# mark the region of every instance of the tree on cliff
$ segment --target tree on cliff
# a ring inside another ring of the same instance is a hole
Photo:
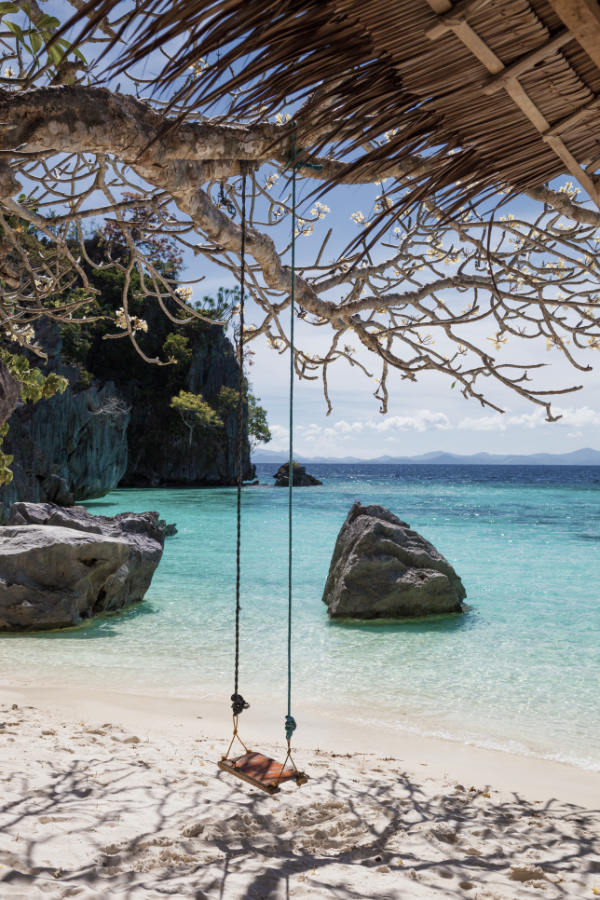
[[[300,202],[296,230],[299,263],[294,280],[299,316],[330,335],[318,354],[298,347],[293,364],[299,378],[321,378],[329,409],[328,374],[333,364],[357,366],[376,381],[375,395],[386,412],[390,370],[413,382],[426,372],[439,372],[466,397],[501,410],[493,384],[539,405],[552,420],[551,398],[578,387],[552,388],[537,377],[540,365],[535,343],[564,358],[575,370],[590,370],[590,351],[600,349],[599,290],[600,213],[590,208],[569,181],[557,189],[546,186],[530,191],[527,200],[501,216],[475,197],[458,210],[433,193],[419,199],[418,184],[438,158],[416,155],[399,163],[385,151],[393,136],[374,131],[364,139],[379,152],[378,181],[368,188],[369,176],[343,155],[344,121],[339,121],[339,144],[324,146],[317,122],[336,120],[336,107],[321,108],[318,91],[293,107],[295,125],[285,111],[241,108],[237,72],[232,73],[231,93],[221,84],[214,118],[198,102],[197,85],[210,69],[211,59],[199,59],[173,82],[170,93],[148,88],[149,73],[135,60],[127,66],[127,35],[118,19],[96,18],[83,45],[73,50],[64,34],[52,41],[60,22],[42,13],[34,0],[2,4],[2,89],[0,93],[0,263],[2,328],[16,344],[32,342],[32,323],[43,314],[71,322],[84,315],[95,292],[86,274],[86,222],[101,217],[118,232],[123,252],[109,240],[101,269],[118,269],[123,277],[122,305],[115,320],[115,335],[127,336],[148,361],[167,365],[169,360],[146,357],[140,339],[145,324],[131,309],[142,299],[152,299],[174,323],[208,315],[192,305],[193,283],[183,285],[156,262],[151,243],[167,236],[185,253],[207,258],[235,277],[239,271],[242,234],[240,226],[242,180],[246,180],[248,219],[245,248],[251,321],[246,330],[247,342],[263,336],[278,354],[289,349],[289,328],[282,315],[290,304],[290,159],[297,160]],[[359,191],[360,203],[345,215],[350,241],[332,232],[330,205],[345,203]],[[177,67],[178,46],[166,43],[148,67]],[[68,306],[56,299],[75,283],[82,285]],[[413,200],[399,215],[398,199],[408,192]],[[320,146],[320,156],[310,158],[307,148]],[[22,236],[34,233],[35,247]],[[92,16],[92,3],[82,8]]]
[[[192,446],[194,432],[197,428],[210,432],[222,427],[223,422],[218,414],[204,399],[201,394],[196,394],[181,390],[178,395],[173,397],[170,404],[180,417],[189,434],[189,446]]]

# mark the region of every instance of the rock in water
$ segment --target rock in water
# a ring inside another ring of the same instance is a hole
[[[94,516],[81,507],[62,508],[53,504],[15,503],[11,509],[9,525],[0,528],[0,630],[38,630],[72,626],[101,613],[117,611],[134,602],[142,600],[162,555],[164,538],[156,513],[125,513],[112,517]]]
[[[338,536],[323,596],[331,618],[346,617],[365,619],[399,617],[420,617],[433,614],[463,612],[461,600],[467,596],[462,582],[452,567],[433,545],[384,507],[377,505],[364,506],[355,501]]]
[[[306,468],[298,463],[293,463],[293,486],[307,486],[322,485],[322,482],[306,472]],[[289,463],[284,463],[277,471],[273,477],[275,478],[275,486],[289,487]]]

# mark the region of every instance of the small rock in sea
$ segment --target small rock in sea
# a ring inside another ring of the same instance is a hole
[[[462,601],[466,596],[463,584],[453,568],[432,544],[385,508],[378,505],[363,506],[355,501],[337,539],[323,596],[331,618],[345,617],[363,619],[421,617],[434,614],[463,612]]]
[[[18,502],[12,505],[8,526],[0,527],[0,631],[40,630],[68,627],[105,612],[113,612],[142,599],[148,588],[163,551],[164,533],[159,527],[157,513],[123,513],[112,517],[96,516],[77,506],[66,509],[54,504]]]
[[[322,482],[306,472],[306,468],[298,463],[293,463],[293,486],[307,486],[322,485]],[[275,478],[275,486],[289,487],[289,463],[284,463],[277,471],[273,477]]]
[[[176,525],[176,523],[167,523],[165,519],[159,518],[158,521],[158,527],[162,529],[165,538],[176,535],[178,532]]]

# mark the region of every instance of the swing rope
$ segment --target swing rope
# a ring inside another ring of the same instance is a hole
[[[287,743],[287,753],[276,782],[283,776],[288,760],[293,764],[298,786],[306,782],[306,776],[297,770],[291,756],[291,740],[297,724],[291,710],[292,690],[292,620],[293,598],[293,487],[294,475],[293,442],[294,416],[295,327],[296,229],[297,224],[296,207],[296,173],[299,166],[320,170],[322,166],[305,162],[299,162],[295,126],[293,122],[294,127],[289,163],[292,170],[290,298],[290,332],[289,341],[290,357],[289,380],[289,450],[288,473],[288,606],[287,629],[287,712],[285,718],[285,735]],[[233,735],[227,752],[222,759],[227,760],[236,738],[248,752],[248,749],[238,734],[238,716],[250,706],[239,692],[241,561],[241,520],[243,451],[244,397],[244,373],[245,282],[246,270],[245,258],[246,246],[246,174],[243,172],[241,196],[240,290],[238,359],[239,365],[239,391],[237,411],[237,527],[236,544],[235,637],[234,692],[231,696],[233,716]]]
[[[238,357],[239,373],[237,415],[237,530],[236,537],[235,642],[234,691],[231,697],[234,722],[234,739],[237,734],[237,717],[250,706],[239,692],[240,625],[241,545],[241,514],[243,470],[244,378],[244,361],[245,267],[246,219],[246,173],[242,177],[241,210],[241,245],[240,254],[241,258],[239,320]]]
[[[302,167],[318,171],[322,170],[322,165],[299,160],[297,141],[296,124],[295,121],[289,163],[292,169],[291,181],[292,185],[291,208],[291,255],[290,278],[290,333],[289,340],[290,356],[289,379],[289,449],[288,472],[288,621],[287,644],[287,713],[285,719],[285,733],[288,749],[286,760],[291,758],[291,740],[297,724],[291,710],[292,684],[292,620],[293,598],[293,491],[294,471],[293,448],[294,414],[295,328],[296,226],[297,217],[296,176],[298,167]]]
[[[289,450],[288,473],[288,622],[287,645],[287,713],[285,719],[285,732],[289,757],[291,739],[297,725],[291,711],[292,679],[292,607],[293,585],[293,492],[294,470],[293,452],[294,404],[294,375],[295,355],[294,336],[295,314],[295,253],[296,231],[296,176],[297,160],[296,137],[294,132],[292,148],[292,201],[291,224],[291,268],[290,277],[291,281],[290,298],[290,339],[289,406]]]

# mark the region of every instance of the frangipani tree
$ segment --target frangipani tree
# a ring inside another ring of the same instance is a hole
[[[289,350],[287,311],[290,301],[291,163],[296,162],[299,197],[294,238],[298,246],[294,288],[299,316],[328,333],[327,351],[317,355],[297,346],[294,364],[299,378],[321,378],[329,410],[328,375],[333,365],[355,365],[377,381],[375,395],[386,412],[390,370],[413,382],[429,370],[441,373],[467,397],[501,410],[488,388],[492,382],[541,406],[552,420],[551,397],[578,388],[567,384],[552,391],[541,374],[537,344],[564,356],[575,370],[589,371],[592,350],[600,349],[600,291],[599,278],[600,215],[567,179],[558,190],[540,186],[516,204],[509,185],[499,186],[499,199],[478,200],[476,192],[460,209],[432,193],[419,200],[413,184],[436,161],[426,155],[399,162],[382,160],[366,204],[365,172],[324,149],[312,157],[309,148],[322,140],[305,127],[300,134],[292,119],[303,120],[301,107],[267,116],[262,108],[239,116],[239,94],[228,95],[224,84],[218,115],[211,117],[186,102],[210,58],[194,65],[168,95],[156,91],[139,64],[116,79],[107,74],[119,54],[119,20],[99,19],[77,51],[64,38],[47,46],[60,23],[43,15],[33,0],[0,4],[2,71],[0,98],[0,316],[3,334],[17,344],[35,347],[33,324],[42,316],[72,320],[88,314],[94,294],[86,275],[86,239],[87,222],[103,219],[116,240],[106,242],[104,265],[124,273],[123,304],[116,318],[114,338],[130,338],[144,357],[143,322],[131,310],[137,296],[152,297],[174,323],[203,315],[191,303],[194,287],[156,265],[151,249],[154,241],[168,237],[187,259],[209,260],[234,278],[240,272],[242,184],[246,193],[246,285],[252,301],[245,341],[264,336],[277,354]],[[503,361],[510,342],[532,348],[527,361]],[[342,219],[337,209],[359,190],[361,202]],[[394,135],[369,136],[369,145],[385,147]],[[176,55],[177,47],[165,46],[163,56]],[[304,101],[318,109],[318,95]]]

